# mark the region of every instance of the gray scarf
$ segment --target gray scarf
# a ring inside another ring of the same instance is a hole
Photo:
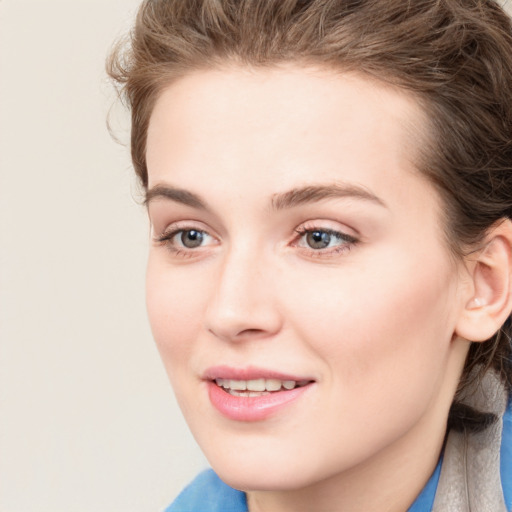
[[[507,512],[502,489],[500,471],[500,452],[502,432],[502,421],[499,420],[481,432],[476,433],[451,431],[448,435],[445,447],[441,473],[432,512]],[[488,372],[480,384],[462,402],[479,410],[493,413],[501,419],[507,406],[507,394],[503,386],[494,373]]]

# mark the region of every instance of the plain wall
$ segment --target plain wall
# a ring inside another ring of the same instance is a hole
[[[129,27],[137,0],[0,0],[0,512],[101,512],[160,511],[206,463],[192,439],[176,405],[147,324],[144,299],[144,278],[148,231],[145,211],[136,201],[137,191],[127,148],[113,142],[106,128],[106,116],[115,98],[104,72],[104,60],[114,39]],[[128,123],[115,108],[118,134],[127,141]]]

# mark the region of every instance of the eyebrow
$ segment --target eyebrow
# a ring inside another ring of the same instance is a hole
[[[206,203],[197,195],[186,190],[164,185],[156,185],[156,186],[148,190],[145,197],[144,203],[147,207],[151,201],[157,198],[165,198],[197,209],[206,210],[208,209]]]
[[[271,199],[271,205],[273,209],[278,211],[295,207],[304,204],[317,202],[324,199],[339,198],[352,198],[369,201],[381,206],[388,208],[383,200],[364,187],[352,184],[331,184],[329,185],[311,185],[293,189],[284,193],[274,194]],[[208,206],[198,195],[186,190],[166,185],[157,185],[147,191],[144,203],[146,206],[153,200],[159,198],[163,198],[198,209],[204,210],[208,210]]]
[[[324,199],[339,198],[352,198],[370,201],[387,208],[385,202],[366,188],[355,184],[331,184],[329,185],[314,185],[296,188],[281,194],[275,194],[271,200],[273,209],[279,210],[292,208],[299,205],[316,202]]]

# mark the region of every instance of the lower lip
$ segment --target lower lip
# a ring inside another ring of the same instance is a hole
[[[291,390],[286,390],[274,392],[264,395],[252,397],[234,396],[230,394],[213,382],[207,382],[209,399],[215,408],[226,417],[233,420],[249,422],[263,420],[275,414],[285,407],[298,399],[309,390],[312,384],[308,384],[304,386],[295,388]]]

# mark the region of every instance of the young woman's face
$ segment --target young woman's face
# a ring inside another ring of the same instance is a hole
[[[192,73],[167,88],[159,98],[151,119],[146,145],[149,174],[148,203],[152,237],[147,274],[147,303],[153,333],[180,405],[192,431],[216,471],[230,484],[241,489],[294,489],[322,481],[394,453],[399,465],[412,453],[437,447],[465,354],[453,333],[462,307],[460,273],[449,254],[442,227],[440,201],[432,186],[416,172],[413,162],[423,120],[415,102],[406,95],[360,77],[292,66],[273,70],[230,69]]]

